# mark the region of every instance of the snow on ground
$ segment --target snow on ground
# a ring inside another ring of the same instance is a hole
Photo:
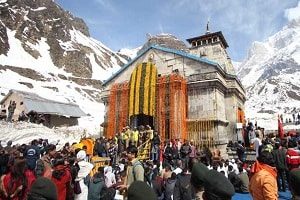
[[[39,7],[35,9],[30,9],[33,11],[40,11],[48,9],[45,7]]]
[[[47,82],[37,81],[21,76],[18,74],[9,70],[4,73],[0,73],[0,78],[1,82],[0,93],[7,94],[10,89],[12,89],[30,92],[36,93],[42,97],[48,99],[63,102],[70,103],[74,103],[78,105],[84,112],[90,116],[83,117],[79,119],[79,125],[87,130],[92,133],[99,133],[100,125],[103,121],[104,111],[104,105],[91,99],[84,96],[84,95],[89,96],[84,91],[78,92],[75,88],[95,89],[89,86],[85,86],[85,87],[77,85],[76,83],[65,80],[61,80],[57,76],[55,81]],[[31,89],[24,85],[17,82],[24,82],[31,83],[34,87]],[[44,87],[54,87],[58,88],[58,92],[54,92],[54,91]]]
[[[85,129],[75,126],[76,127],[71,127],[49,128],[39,124],[35,124],[24,122],[8,123],[4,121],[0,121],[0,130],[1,144],[4,145],[10,140],[13,140],[13,145],[20,144],[26,144],[30,143],[33,139],[48,139],[49,143],[58,143],[58,148],[61,148],[67,142],[71,143],[75,142],[79,142],[81,137],[89,137],[90,135]]]

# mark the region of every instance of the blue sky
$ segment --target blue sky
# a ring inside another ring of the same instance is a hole
[[[153,35],[161,33],[170,33],[182,40],[203,34],[205,31],[206,24],[208,19],[210,20],[210,27],[211,31],[222,31],[229,45],[229,54],[232,60],[239,61],[243,60],[247,56],[247,51],[253,41],[263,41],[269,36],[278,31],[288,22],[285,16],[285,10],[297,6],[299,0],[54,0],[66,10],[68,10],[76,16],[83,18],[89,28],[91,36],[102,42],[108,47],[115,51],[122,48],[134,48],[143,45],[146,40],[146,33]]]

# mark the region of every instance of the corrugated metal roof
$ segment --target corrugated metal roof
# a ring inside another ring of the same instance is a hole
[[[66,104],[58,102],[50,101],[45,101],[27,98],[25,97],[23,102],[28,112],[33,111],[37,112],[38,113],[50,114],[57,115],[75,117],[79,117],[87,115],[80,109],[78,105],[72,104]]]
[[[79,117],[86,116],[86,114],[82,111],[78,105],[74,104],[59,102],[43,98],[34,93],[16,90],[10,90],[8,94],[1,100],[1,104],[13,93],[17,93],[23,97],[23,102],[28,112],[33,111],[37,112],[38,113],[50,114],[63,116],[74,117]]]
[[[190,59],[207,64],[215,66],[224,72],[224,71],[219,65],[217,62],[214,62],[208,59],[199,57],[189,53],[182,51],[159,46],[160,45],[153,44],[143,51],[133,59],[130,61],[124,66],[119,69],[116,73],[111,76],[108,80],[104,81],[103,86],[107,85],[107,84],[119,75],[126,69],[134,62],[147,52],[147,51],[151,49],[155,49],[163,51],[169,53],[173,53]]]

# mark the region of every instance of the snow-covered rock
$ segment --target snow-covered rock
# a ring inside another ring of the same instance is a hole
[[[277,129],[277,114],[283,114],[284,118],[288,118],[291,114],[300,112],[300,18],[296,20],[294,19],[287,24],[282,30],[270,37],[265,42],[254,42],[250,49],[247,58],[238,66],[238,75],[246,89],[247,93],[246,110],[246,116],[253,120],[257,120],[260,125],[269,129]]]
[[[117,54],[123,57],[128,60],[131,59],[135,58],[142,47],[142,46],[139,47],[131,49],[127,48],[123,48],[118,51]]]
[[[90,37],[88,28],[82,19],[75,17],[69,12],[65,11],[52,0],[18,1],[20,0],[0,0],[1,13],[0,20],[0,100],[10,89],[21,90],[36,93],[45,98],[70,103],[78,104],[81,108],[88,116],[79,120],[80,125],[89,129],[94,132],[99,131],[100,125],[103,120],[104,111],[104,107],[100,99],[100,93],[102,86],[102,81],[106,79],[118,70],[128,61],[117,54],[100,42]]]

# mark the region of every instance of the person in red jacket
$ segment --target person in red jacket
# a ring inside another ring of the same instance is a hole
[[[296,150],[294,148],[295,146],[291,143],[293,142],[289,142],[288,145],[289,148],[288,149],[286,154],[287,162],[289,169],[290,170],[297,168],[299,168],[300,164],[300,153]]]
[[[7,200],[5,199],[16,200],[23,200],[27,198],[27,194],[30,189],[32,184],[35,180],[35,176],[33,172],[27,169],[26,164],[26,160],[22,157],[16,157],[15,160],[10,172],[2,177],[2,197],[0,197],[0,199]]]
[[[71,174],[64,162],[64,158],[60,155],[58,155],[54,161],[53,164],[53,169],[51,181],[52,180],[56,186],[58,195],[58,200],[66,200],[67,190],[70,189],[71,183]]]

